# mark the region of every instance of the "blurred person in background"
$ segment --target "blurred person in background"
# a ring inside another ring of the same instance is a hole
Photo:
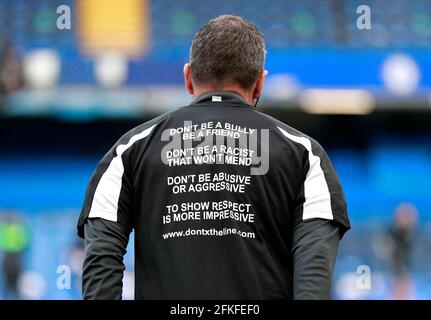
[[[19,299],[18,281],[22,271],[22,266],[23,254],[28,245],[29,240],[29,236],[27,228],[20,215],[14,212],[6,212],[0,221],[0,248],[3,253],[2,270],[5,287],[5,299]]]
[[[81,292],[82,269],[84,258],[84,241],[81,239],[76,239],[76,240],[68,251],[67,254],[67,263],[71,268],[73,283],[73,290]]]
[[[411,299],[413,294],[413,285],[410,274],[411,256],[415,237],[414,233],[418,215],[417,209],[414,205],[407,203],[402,203],[395,209],[394,220],[393,224],[389,232],[390,239],[392,240],[392,254],[391,259],[393,275],[394,275],[393,299]]]
[[[21,88],[23,84],[22,69],[22,65],[20,60],[10,42],[10,41],[4,39],[0,41],[0,108],[3,104],[3,100],[5,96],[12,92]]]

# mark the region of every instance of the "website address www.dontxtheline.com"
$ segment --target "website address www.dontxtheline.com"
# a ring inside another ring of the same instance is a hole
[[[243,238],[255,238],[255,232],[246,232],[238,230],[234,228],[225,228],[218,230],[214,228],[210,229],[190,229],[190,228],[186,230],[175,231],[162,234],[163,239],[194,236],[220,236],[235,235],[239,236]]]

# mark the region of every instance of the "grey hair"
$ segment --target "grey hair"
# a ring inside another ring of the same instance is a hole
[[[193,82],[200,85],[209,84],[217,88],[219,88],[226,84],[237,84],[246,89],[250,88],[258,78],[259,74],[263,71],[266,53],[265,44],[263,37],[255,25],[243,18],[238,16],[228,15],[222,15],[208,21],[196,34],[193,40],[190,52],[191,75]]]

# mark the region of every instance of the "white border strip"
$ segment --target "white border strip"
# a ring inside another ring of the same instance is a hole
[[[148,136],[156,125],[154,125],[149,128],[131,137],[128,143],[117,146],[116,151],[116,155],[112,160],[107,169],[102,176],[99,182],[94,195],[89,215],[89,218],[103,218],[112,221],[117,221],[118,207],[119,198],[122,186],[122,179],[124,171],[124,167],[122,159],[122,154],[136,142]]]
[[[276,127],[289,139],[304,146],[308,151],[309,167],[304,184],[304,189],[305,201],[303,205],[303,220],[314,218],[320,218],[333,220],[330,192],[321,166],[321,159],[312,153],[312,147],[310,139],[293,135],[278,126]]]

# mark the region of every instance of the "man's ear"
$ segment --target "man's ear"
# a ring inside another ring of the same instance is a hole
[[[253,93],[253,99],[256,99],[260,97],[262,93],[264,85],[264,81],[267,75],[268,75],[268,71],[267,70],[263,70],[260,74],[256,82],[256,84]]]
[[[185,85],[189,93],[192,95],[194,94],[194,90],[191,77],[191,70],[189,62],[188,64],[187,62],[184,66],[183,70]]]

